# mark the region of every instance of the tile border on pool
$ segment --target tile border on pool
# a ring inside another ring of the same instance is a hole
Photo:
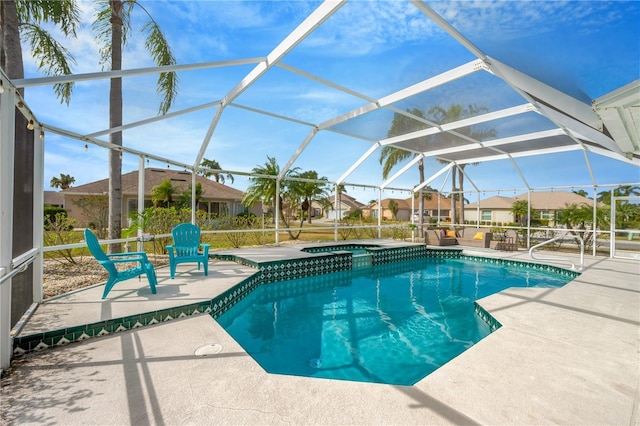
[[[232,254],[216,254],[217,259],[233,261],[237,263],[257,269],[257,273],[243,280],[238,284],[212,299],[186,305],[97,322],[29,335],[15,337],[13,343],[13,356],[20,356],[27,353],[66,345],[71,343],[172,320],[205,313],[216,319],[253,290],[263,284],[340,271],[352,270],[353,265],[352,252],[338,251],[333,253],[319,253],[314,257],[262,262],[254,262]],[[554,266],[528,262],[464,255],[460,249],[450,249],[428,248],[423,245],[412,245],[395,247],[371,247],[372,265],[378,265],[422,258],[456,258],[472,260],[477,262],[512,266],[557,273],[570,278],[576,278],[581,273]],[[493,331],[501,326],[492,316],[476,303],[475,310],[479,317],[489,325]]]

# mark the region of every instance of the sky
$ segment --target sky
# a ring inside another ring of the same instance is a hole
[[[455,1],[427,3],[484,53],[587,103],[640,77],[640,1]],[[403,1],[356,1],[347,3],[283,58],[282,63],[376,100],[477,58],[444,32],[413,5]],[[141,30],[150,13],[163,31],[179,65],[265,57],[321,3],[300,1],[183,1],[138,1],[143,6],[132,13],[132,29],[123,56],[123,70],[154,66],[144,44],[145,38]],[[256,113],[246,108],[260,109],[315,125],[367,104],[368,101],[275,66],[233,101],[240,106],[226,106],[203,157],[217,160],[223,169],[247,173],[273,156],[283,167],[301,147],[313,127]],[[589,153],[589,167],[582,151],[517,159],[518,170],[507,159],[467,167],[467,189],[479,188],[478,197],[521,193],[526,186],[551,188],[566,185],[591,185],[591,172],[599,185],[640,182],[640,168]],[[334,182],[371,147],[372,141],[386,138],[394,113],[383,109],[336,127],[338,131],[362,136],[358,139],[338,132],[319,131],[292,166],[314,171]],[[76,82],[70,105],[60,103],[50,86],[27,87],[25,99],[40,122],[81,134],[91,134],[108,128],[108,80]],[[123,145],[183,164],[193,165],[217,109],[210,107],[195,112],[123,131]],[[428,110],[432,105],[473,104],[495,110],[527,102],[519,95],[488,73],[477,73],[398,103],[395,107]],[[76,186],[108,177],[107,150],[91,145],[87,150],[84,143],[47,132],[45,139],[45,190],[51,178],[62,173],[74,176]],[[220,100],[249,74],[255,63],[179,72],[178,95],[170,113]],[[124,78],[124,124],[156,117],[160,103],[154,75]],[[74,74],[103,71],[91,26],[96,3],[80,1],[83,24],[75,39],[58,39],[75,56]],[[499,138],[544,128],[550,124],[533,113],[509,121],[493,123]],[[377,151],[346,179],[347,183],[377,185],[383,182]],[[346,185],[346,193],[365,203],[378,197],[378,190]],[[411,189],[418,181],[417,167],[412,168],[390,186]],[[42,77],[25,45],[25,78]],[[123,155],[123,173],[138,170],[138,156]],[[432,158],[424,161],[427,178],[444,167]],[[446,173],[431,184],[433,188],[445,191],[451,188]],[[232,186],[244,191],[250,183],[246,177],[236,174]],[[408,198],[410,191],[385,190],[381,197]],[[165,162],[150,161],[147,167],[178,168]]]

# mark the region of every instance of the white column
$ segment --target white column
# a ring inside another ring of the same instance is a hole
[[[38,125],[34,127],[34,147],[33,206],[33,247],[39,249],[33,263],[33,302],[41,303],[44,297],[43,286],[43,254],[42,249],[44,245],[43,235],[44,225],[43,211],[44,209],[44,130]]]
[[[279,244],[279,231],[280,209],[280,180],[276,177],[276,191],[275,210],[274,214],[275,220],[275,245],[278,246]]]
[[[144,206],[145,186],[145,159],[143,156],[139,156],[138,188],[137,199],[137,206],[138,220],[141,221],[143,217]],[[145,230],[138,226],[137,235],[137,251],[144,251],[144,243],[142,237],[143,231]]]
[[[4,83],[4,91],[0,96],[0,279],[11,271],[13,231],[13,208],[15,121],[15,89]],[[10,366],[12,350],[12,340],[10,335],[11,327],[11,279],[0,283],[0,370],[4,370]]]

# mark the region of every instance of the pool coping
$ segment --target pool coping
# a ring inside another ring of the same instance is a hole
[[[256,269],[256,273],[211,299],[168,308],[119,317],[37,333],[22,335],[18,334],[13,337],[13,357],[19,357],[31,352],[45,350],[133,329],[200,314],[207,314],[216,319],[236,303],[260,285],[285,280],[354,269],[353,253],[348,251],[318,252],[306,252],[305,249],[314,249],[319,246],[304,246],[300,251],[311,254],[307,257],[257,261],[242,255],[231,253],[213,253],[210,258],[229,261]],[[465,254],[460,248],[434,248],[419,244],[369,247],[372,259],[372,266],[420,258],[457,258],[471,260],[482,263],[508,265],[558,273],[565,276],[575,278],[579,273],[558,266]],[[476,301],[473,306],[476,313],[494,332],[502,325]],[[350,243],[326,245],[321,247],[353,247],[373,244]]]

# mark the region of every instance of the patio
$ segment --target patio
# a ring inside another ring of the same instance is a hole
[[[267,374],[209,315],[195,315],[88,340],[18,358],[2,386],[2,419],[11,423],[106,424],[292,424],[638,424],[638,360],[640,313],[637,261],[590,257],[581,276],[560,289],[511,289],[483,299],[480,304],[504,326],[412,387],[393,386]],[[101,287],[90,288],[42,304],[23,332],[94,320],[97,311],[103,318],[196,301],[225,291],[236,282],[252,273],[251,268],[226,261],[212,262],[208,279],[184,265],[173,283],[168,279],[168,268],[160,268],[157,298],[149,297],[146,283],[135,280],[114,288],[112,297],[100,302]],[[500,252],[482,249],[465,249],[468,254],[531,261],[525,252]],[[278,258],[299,252],[297,248],[280,247],[253,251],[260,256]],[[222,348],[205,357],[195,355],[197,348]],[[101,302],[108,309],[95,309]],[[242,250],[243,257],[252,251]]]

